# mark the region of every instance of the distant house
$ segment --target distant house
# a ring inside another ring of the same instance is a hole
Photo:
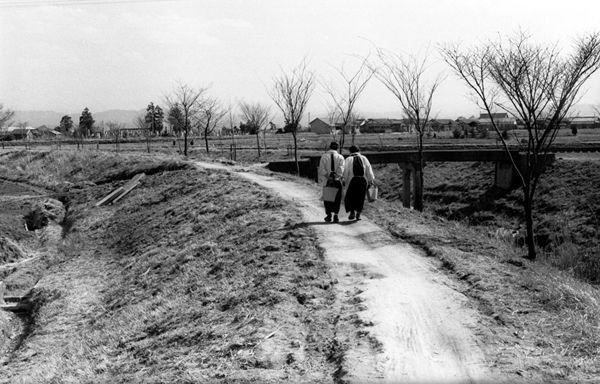
[[[329,134],[333,131],[341,131],[342,127],[341,123],[337,122],[332,125],[332,124],[326,122],[325,119],[319,118],[314,118],[309,124],[309,131],[318,134]],[[353,127],[358,128],[357,133],[360,133],[360,124],[357,120],[353,122],[349,122],[346,127],[346,133],[350,133]]]
[[[428,124],[429,128],[435,132],[451,131],[457,127],[458,123],[455,121],[451,119],[433,119],[428,122]]]
[[[398,132],[410,132],[410,126],[406,119],[373,119],[369,118],[364,120],[360,125],[360,131],[363,133],[375,133]]]
[[[53,139],[61,135],[60,133],[55,130],[50,128],[45,125],[42,125],[30,131],[35,138],[38,139]]]
[[[309,124],[309,131],[318,134],[330,134],[331,132],[334,128],[332,125],[320,118],[314,118]]]
[[[477,122],[481,125],[487,126],[491,125],[492,118],[499,129],[503,130],[504,129],[514,129],[517,127],[517,123],[516,119],[512,116],[505,112],[498,113],[492,113],[491,115],[487,113],[481,113]]]
[[[600,128],[600,118],[596,116],[577,116],[571,118],[565,119],[567,124],[572,128],[582,129],[583,128]]]
[[[12,138],[12,140],[22,140],[26,139],[29,140],[33,140],[34,136],[34,132],[36,132],[36,129],[30,126],[23,127],[15,126],[10,126],[5,130],[5,135]]]
[[[479,120],[477,118],[471,117],[470,118],[459,117],[456,121],[458,125],[462,128],[471,127],[475,127],[479,124]]]

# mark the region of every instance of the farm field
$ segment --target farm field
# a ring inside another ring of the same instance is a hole
[[[146,151],[150,148],[150,153],[176,154],[183,151],[183,140],[171,138],[151,138],[148,142],[143,138],[131,138],[117,142],[113,139],[88,139],[84,141],[83,148],[117,152]],[[355,136],[355,143],[365,150],[381,151],[416,147],[416,140],[414,134],[404,133],[388,133],[384,134],[363,134]],[[235,144],[236,151],[244,159],[250,159],[254,153],[254,159],[258,160],[256,148],[256,137],[252,135],[237,135],[233,138],[221,136],[209,137],[209,152],[218,153],[219,156],[233,158],[232,144]],[[454,139],[451,132],[438,132],[436,138],[424,137],[424,145],[432,147],[455,146],[459,148],[466,146],[502,147],[496,139],[495,133],[491,131],[488,138],[470,138]],[[266,156],[261,159],[266,161],[293,156],[293,139],[291,134],[269,134],[260,137],[261,148],[265,148],[265,140],[267,150],[278,154],[276,158]],[[77,142],[71,140],[57,141],[24,141],[4,142],[0,152],[24,149],[53,150],[69,150],[78,148]],[[556,140],[557,145],[573,144],[600,143],[600,129],[581,129],[575,137],[567,130],[559,131]],[[325,149],[334,137],[329,135],[320,135],[302,132],[298,136],[298,147],[300,151],[320,151]],[[191,135],[189,139],[189,153],[200,153],[205,152],[205,142],[203,137]],[[526,137],[526,131],[515,130],[507,142],[512,145],[517,145],[518,141]],[[347,134],[345,147],[349,146],[352,139]]]

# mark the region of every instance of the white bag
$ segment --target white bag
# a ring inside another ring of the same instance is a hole
[[[322,193],[321,200],[328,202],[334,202],[337,194],[339,190],[337,187],[324,186],[323,189]]]
[[[373,202],[377,200],[378,196],[378,187],[375,185],[373,185],[368,188],[367,193],[368,200],[369,202]]]

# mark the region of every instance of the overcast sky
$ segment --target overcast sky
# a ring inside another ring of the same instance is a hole
[[[86,106],[93,111],[112,109],[143,109],[151,100],[159,104],[178,81],[197,86],[210,85],[210,92],[226,102],[255,101],[271,104],[267,91],[275,74],[292,67],[306,56],[321,80],[329,81],[335,75],[334,68],[344,65],[349,68],[356,63],[356,55],[365,55],[376,46],[399,52],[424,55],[428,47],[432,64],[429,70],[432,79],[442,71],[447,74],[434,100],[434,110],[439,117],[466,116],[479,113],[466,90],[441,61],[437,48],[440,44],[452,42],[476,43],[522,29],[528,31],[540,42],[558,42],[568,53],[575,38],[600,29],[600,2],[596,0],[521,0],[517,1],[487,0],[383,0],[289,1],[285,0],[113,1],[90,0],[70,1],[0,0],[0,103],[14,110],[53,110],[59,112],[79,112]],[[373,80],[356,106],[363,115],[398,115],[397,101],[380,85]],[[600,79],[596,75],[587,85],[587,92],[582,102],[600,105]],[[310,103],[312,117],[324,113],[327,102],[324,94],[318,86]]]

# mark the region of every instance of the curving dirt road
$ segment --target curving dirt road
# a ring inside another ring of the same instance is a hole
[[[325,257],[332,265],[332,271],[338,280],[338,290],[345,291],[354,289],[365,309],[358,313],[362,322],[372,324],[368,332],[381,343],[381,353],[374,353],[370,350],[359,348],[346,351],[344,366],[347,373],[343,378],[349,382],[405,383],[422,382],[469,383],[492,380],[482,353],[471,330],[477,319],[476,313],[467,307],[467,298],[451,288],[452,282],[436,270],[432,264],[412,247],[393,238],[384,230],[365,218],[358,222],[345,222],[345,215],[340,216],[341,224],[324,224],[322,202],[318,200],[318,188],[248,172],[239,172],[221,164],[197,162],[200,167],[230,170],[240,176],[276,192],[284,198],[294,202],[308,224],[312,225],[325,252]],[[362,278],[358,279],[350,272],[360,270]]]

